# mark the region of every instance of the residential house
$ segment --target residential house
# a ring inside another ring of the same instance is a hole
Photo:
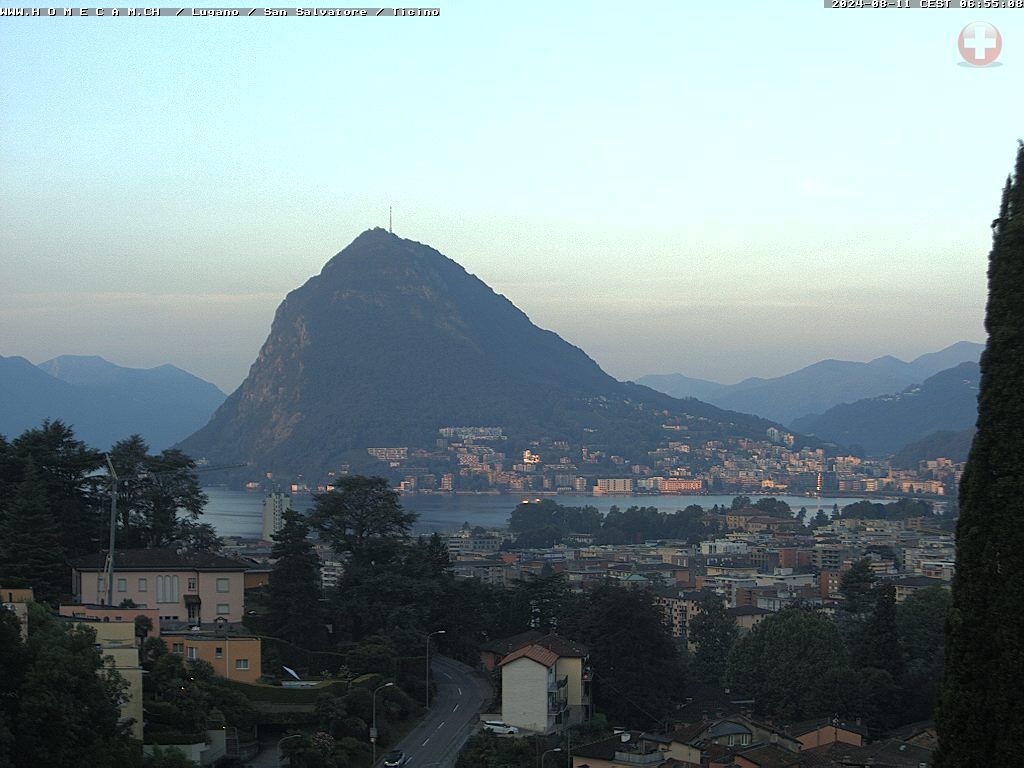
[[[572,752],[572,768],[636,768],[640,766],[647,768],[680,768],[692,766],[696,768],[700,765],[700,755],[689,750],[680,751],[681,746],[670,737],[636,731],[622,731],[599,741],[580,746],[574,746]],[[688,759],[695,756],[697,760]]]
[[[570,725],[582,722],[589,717],[590,699],[590,672],[586,664],[588,652],[586,648],[553,634],[548,634],[524,644],[505,655],[497,665],[501,673],[501,719],[524,730],[547,733],[563,730]]]
[[[164,632],[163,638],[170,652],[183,656],[187,661],[202,660],[212,665],[215,674],[226,679],[248,683],[257,682],[262,675],[261,658],[261,639],[243,632],[241,627],[226,625],[222,628],[210,627],[200,631],[184,629]]]
[[[173,548],[116,550],[114,561],[114,604],[119,605],[128,599],[138,607],[158,609],[160,621],[184,621],[194,625],[220,618],[230,621],[240,621],[244,613],[244,580],[249,564],[208,552],[180,553]],[[106,604],[106,591],[102,588],[105,553],[98,553],[80,558],[72,564],[73,591],[76,603],[99,605]]]
[[[65,604],[59,606],[59,615],[64,617],[95,621],[106,623],[131,623],[134,628],[136,618],[141,616],[149,619],[150,627],[147,631],[147,637],[160,637],[160,631],[159,610],[155,608],[134,608],[114,607],[103,605],[87,605]]]
[[[131,721],[131,731],[133,738],[143,740],[143,705],[142,670],[133,621],[109,622],[89,617],[65,618],[79,626],[91,628],[96,634],[96,642],[106,668],[115,670],[127,682],[127,688],[120,702],[121,722]]]
[[[34,601],[34,592],[32,588],[0,588],[0,610],[12,611],[19,620],[21,637],[23,641],[27,640],[29,632],[28,611],[28,603]]]
[[[786,728],[787,732],[799,741],[802,749],[807,749],[837,743],[859,746],[864,744],[866,732],[859,726],[843,722],[837,719],[822,718],[795,724]]]

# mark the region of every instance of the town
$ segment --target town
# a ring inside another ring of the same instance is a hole
[[[379,462],[372,472],[392,478],[402,493],[482,492],[603,495],[662,494],[674,495],[743,493],[806,494],[915,494],[931,497],[954,496],[964,463],[942,458],[919,461],[914,467],[895,467],[889,457],[865,458],[819,447],[794,448],[794,434],[769,426],[764,439],[734,438],[697,442],[686,439],[684,426],[666,423],[664,443],[638,457],[610,455],[596,446],[542,438],[528,442],[529,446],[515,453],[504,447],[508,440],[501,427],[442,427],[434,449],[403,446],[367,448],[367,454]],[[349,474],[350,465],[345,465],[312,483],[300,479],[283,482],[293,493],[330,491],[334,477]],[[269,471],[268,482],[250,481],[251,490],[282,483]]]

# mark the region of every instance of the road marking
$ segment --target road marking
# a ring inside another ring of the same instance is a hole
[[[454,708],[453,707],[453,712],[457,711],[459,707],[459,705],[457,702]]]
[[[458,695],[462,696],[462,690],[460,686],[458,689]]]
[[[421,747],[426,745],[429,742],[430,738],[429,736],[423,743],[422,741]]]
[[[443,671],[439,671],[438,674],[439,674],[450,680],[451,678],[451,676]]]

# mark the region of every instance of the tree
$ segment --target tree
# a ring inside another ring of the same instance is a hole
[[[42,605],[29,604],[29,624],[31,629],[27,642],[14,649],[24,660],[18,695],[13,704],[14,742],[11,761],[16,768],[31,768],[64,765],[85,765],[109,768],[140,765],[142,754],[119,721],[120,713],[117,703],[125,688],[123,680],[112,670],[106,668],[96,644],[95,632],[90,628],[58,622]],[[11,637],[4,637],[3,643],[11,643]]]
[[[895,596],[897,591],[892,583],[885,583],[874,587],[875,605],[859,636],[858,651],[856,660],[861,666],[888,671],[894,681],[900,679],[904,668],[903,659],[900,649]]]
[[[14,724],[17,714],[18,698],[28,660],[27,652],[22,642],[20,619],[11,611],[0,609],[0,768],[10,768],[14,766],[15,748]]]
[[[629,589],[604,583],[590,595],[589,609],[580,620],[578,638],[588,645],[595,675],[594,692],[596,707],[613,721],[628,726],[654,728],[669,713],[671,701],[681,685],[682,678],[677,647],[665,625],[662,610],[654,603],[654,593],[649,589]]]
[[[0,579],[6,584],[15,584],[34,587],[36,598],[41,602],[55,602],[70,584],[65,585],[65,564],[63,547],[44,484],[31,459],[29,459],[21,482],[0,526]]]
[[[721,598],[714,594],[705,594],[699,601],[699,613],[688,623],[687,634],[690,642],[695,644],[696,649],[692,656],[693,667],[697,677],[706,683],[718,683],[723,675],[730,650],[738,635],[738,629],[735,619],[728,614]]]
[[[731,509],[734,510],[749,508],[753,502],[749,496],[741,495],[741,496],[734,497],[731,503]]]
[[[265,618],[265,626],[269,634],[304,648],[319,648],[324,631],[320,605],[320,560],[308,539],[309,525],[298,512],[290,509],[283,514],[283,526],[274,536],[272,556],[276,561],[270,574],[268,588],[268,611]]]
[[[196,462],[177,449],[168,449],[157,455],[149,455],[146,442],[137,434],[115,444],[108,455],[120,480],[118,487],[119,545],[125,547],[162,547],[177,543],[186,544],[193,548],[217,548],[219,543],[211,528],[197,523],[207,501],[194,470]]]
[[[61,422],[46,420],[40,428],[27,430],[9,444],[0,444],[0,468],[0,520],[7,500],[13,498],[16,486],[24,480],[27,467],[32,463],[45,490],[45,496],[57,526],[65,556],[71,558],[95,552],[105,538],[105,528],[98,491],[103,484],[103,478],[94,474],[103,464],[103,455],[75,438],[73,430]]]
[[[902,653],[906,661],[906,668],[901,682],[906,695],[907,720],[914,721],[932,718],[943,667],[945,641],[944,626],[951,600],[950,591],[941,586],[935,586],[915,591],[897,606],[897,623]]]
[[[876,578],[871,567],[871,560],[867,558],[862,558],[855,563],[850,570],[843,574],[839,590],[845,599],[843,606],[844,610],[854,615],[866,614],[873,606],[875,599],[873,590]]]
[[[947,628],[945,671],[937,718],[939,745],[935,765],[942,768],[1019,763],[1019,749],[1024,740],[1024,718],[1019,700],[1021,682],[1024,678],[1024,471],[1024,311],[1024,159],[1024,143],[1019,144],[1014,173],[1005,185],[998,216],[993,223],[993,240],[988,269],[989,294],[986,315],[988,341],[981,362],[977,431],[962,477],[956,543],[956,573]]]
[[[846,652],[833,621],[822,615],[802,608],[787,608],[766,618],[735,643],[728,659],[725,678],[728,685],[752,696],[758,711],[788,721],[833,714],[836,703],[827,692],[833,689],[829,682],[848,669]]]
[[[406,539],[417,515],[403,510],[397,492],[389,486],[388,481],[381,477],[350,476],[339,479],[334,490],[315,497],[311,523],[338,553],[350,553],[355,560],[364,559],[369,555],[368,546],[376,539]]]
[[[760,499],[752,506],[767,515],[780,518],[787,519],[792,518],[792,512],[790,506],[785,502],[771,497]]]

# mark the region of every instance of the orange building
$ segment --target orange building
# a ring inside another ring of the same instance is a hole
[[[183,631],[185,632],[165,632],[163,638],[170,652],[183,656],[187,660],[202,660],[211,664],[215,674],[226,679],[249,683],[256,682],[262,676],[261,659],[261,641],[258,637],[206,632]]]

